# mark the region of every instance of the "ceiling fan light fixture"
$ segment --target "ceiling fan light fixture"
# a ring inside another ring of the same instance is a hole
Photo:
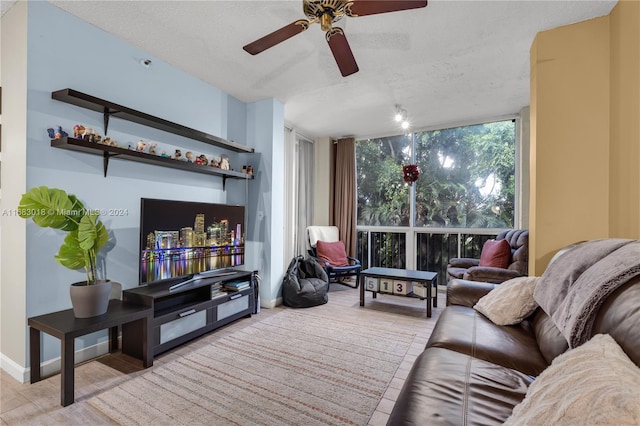
[[[331,30],[332,26],[333,19],[330,13],[326,12],[321,15],[320,19],[321,29],[326,32]]]

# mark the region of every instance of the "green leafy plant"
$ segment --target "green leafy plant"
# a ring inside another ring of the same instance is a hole
[[[23,194],[18,209],[18,215],[25,219],[32,219],[39,227],[57,229],[68,232],[58,252],[54,257],[59,264],[73,270],[85,269],[87,276],[87,285],[97,284],[97,255],[108,241],[108,233],[103,223],[98,219],[99,215],[97,211],[88,210],[74,195],[68,194],[63,190],[41,186],[30,189],[27,193]]]

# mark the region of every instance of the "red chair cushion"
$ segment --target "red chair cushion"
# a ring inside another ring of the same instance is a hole
[[[485,266],[501,268],[505,269],[509,266],[509,262],[511,257],[511,246],[507,240],[501,239],[503,240],[489,240],[485,242],[481,254],[479,266]]]
[[[349,262],[346,253],[345,247],[343,241],[331,242],[326,242],[318,240],[316,245],[317,255],[319,259],[329,262],[333,266],[348,266]]]

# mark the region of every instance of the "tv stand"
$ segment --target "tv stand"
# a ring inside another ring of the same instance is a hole
[[[153,318],[149,322],[147,331],[152,339],[153,356],[157,355],[241,318],[251,316],[256,310],[256,288],[255,273],[246,271],[227,271],[222,275],[196,274],[185,281],[175,280],[164,280],[123,291],[123,301],[151,307],[153,311]],[[138,345],[133,344],[141,339],[139,328],[129,327],[125,323],[122,330],[123,352],[139,358],[141,354],[136,353]],[[249,287],[241,291],[221,293],[211,292],[217,288],[231,282],[249,282]]]

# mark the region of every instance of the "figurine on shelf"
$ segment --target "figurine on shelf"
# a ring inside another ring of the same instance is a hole
[[[136,149],[130,144],[128,144],[128,150],[132,150],[132,151]]]
[[[214,158],[213,157],[210,163],[210,166],[218,168],[220,167],[219,161],[218,161]]]
[[[161,157],[166,158],[170,158],[170,157],[167,153],[167,152],[163,150],[161,153]]]
[[[193,153],[191,151],[187,151],[185,155],[186,159],[189,163],[193,163]]]
[[[83,133],[83,141],[88,142],[94,142],[95,140],[95,135],[92,128],[85,128],[84,132]]]
[[[55,132],[53,128],[51,128],[47,129],[48,134],[51,139],[60,139],[63,137],[67,137],[68,133],[62,130],[61,126],[58,126]]]
[[[85,130],[84,126],[76,124],[74,127],[74,138],[80,140],[84,139],[83,138],[83,134]]]
[[[150,142],[149,145],[149,154],[153,155],[157,155],[156,153],[157,143],[153,142]]]
[[[242,167],[242,173],[246,174],[247,172],[247,167],[248,166],[244,165]]]
[[[247,168],[247,174],[252,175],[253,175],[253,166],[251,165],[250,164]]]
[[[229,158],[225,155],[221,155],[220,158],[220,168],[224,170],[230,170]]]
[[[104,137],[106,138],[102,139],[100,143],[106,145],[111,146],[111,138],[109,137]]]
[[[207,158],[204,154],[201,154],[196,160],[196,164],[207,165],[209,164],[209,162]]]
[[[174,154],[173,159],[183,161],[185,160],[182,158],[182,154],[180,149],[176,149]]]
[[[110,146],[112,146],[117,147],[118,145],[118,143],[114,140],[112,139],[110,142]]]
[[[136,151],[140,152],[144,152],[144,150],[147,144],[143,140],[139,140],[136,146]]]

